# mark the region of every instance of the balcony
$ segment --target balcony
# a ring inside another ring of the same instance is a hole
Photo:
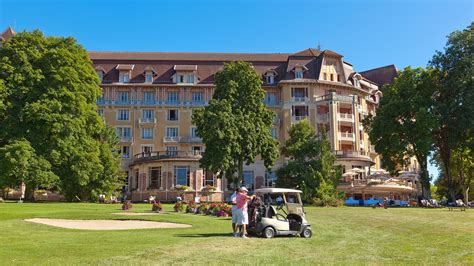
[[[278,106],[277,102],[276,101],[276,100],[269,101],[265,100],[264,99],[263,103],[268,106]]]
[[[139,118],[139,123],[142,124],[156,124],[157,121],[156,118]]]
[[[121,136],[120,138],[120,142],[133,142],[133,138],[130,136]]]
[[[372,159],[370,158],[368,153],[366,151],[344,150],[335,150],[334,153],[338,159],[347,160],[360,160],[369,162],[373,164],[374,163]]]
[[[292,116],[292,123],[296,123],[309,117],[307,116]]]
[[[318,114],[317,117],[317,122],[320,123],[328,123],[329,121],[329,114]]]
[[[202,151],[154,151],[150,152],[145,152],[139,153],[134,155],[134,158],[133,163],[139,163],[145,161],[152,161],[168,159],[174,159],[178,158],[195,160],[199,160],[202,156]]]
[[[171,137],[164,137],[163,140],[164,143],[176,143],[180,142],[181,137],[179,136],[175,136]]]
[[[202,138],[195,136],[196,137],[189,136],[191,137],[184,137],[179,140],[180,143],[202,143]]]
[[[190,102],[186,102],[187,105],[196,106],[204,106],[208,105],[208,102],[206,101],[192,101]]]
[[[349,122],[353,123],[354,122],[354,118],[353,114],[345,113],[338,113],[338,121]]]
[[[292,97],[292,101],[295,102],[304,102],[309,101],[309,98],[307,97]]]
[[[339,138],[340,140],[351,141],[355,141],[355,138],[354,133],[346,132],[340,132],[339,134]]]

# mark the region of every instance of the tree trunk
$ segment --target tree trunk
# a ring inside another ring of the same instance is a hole
[[[432,196],[430,186],[431,186],[430,181],[429,173],[427,167],[427,157],[425,156],[417,156],[417,159],[420,165],[420,179],[422,190],[422,195],[423,199],[431,199]]]
[[[238,161],[238,176],[236,180],[238,181],[236,181],[237,183],[237,187],[242,184],[243,178],[243,161],[244,160],[240,159]]]

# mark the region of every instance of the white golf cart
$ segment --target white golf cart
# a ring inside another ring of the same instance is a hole
[[[312,235],[310,224],[306,220],[303,206],[300,195],[302,191],[293,189],[279,188],[262,188],[254,191],[256,198],[250,202],[248,210],[249,212],[249,232],[267,238],[271,238],[277,235],[299,235],[305,238],[310,238]]]

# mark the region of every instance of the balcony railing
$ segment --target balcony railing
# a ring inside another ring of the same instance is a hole
[[[191,137],[183,137],[178,141],[181,143],[202,143],[202,138],[195,136],[196,137],[189,136]]]
[[[346,150],[345,150],[337,150],[333,153],[337,156],[340,157],[361,157],[359,156],[367,157],[369,156],[367,152],[365,151]]]
[[[320,122],[325,123],[329,121],[329,114],[318,114],[317,117],[318,121],[316,122]]]
[[[322,96],[316,97],[315,101],[337,101],[341,102],[352,103],[354,102],[354,98],[353,96],[349,96],[332,94],[327,94]]]
[[[309,116],[292,116],[292,122],[298,122],[307,118]]]
[[[208,101],[160,101],[156,100],[152,101],[132,100],[126,101],[104,100],[100,100],[102,101],[96,101],[97,105],[114,106],[132,105],[133,106],[204,106],[208,105]]]
[[[181,137],[179,136],[175,136],[171,137],[164,137],[163,140],[164,143],[176,143],[180,141]]]
[[[307,97],[292,97],[292,101],[295,102],[304,102],[309,101],[309,98]]]
[[[185,158],[198,159],[202,157],[202,151],[153,151],[151,152],[145,152],[139,153],[134,155],[134,162],[144,161],[151,160],[156,160],[174,158]]]
[[[353,114],[345,113],[338,113],[338,120],[341,121],[354,122],[354,118]]]
[[[355,138],[353,133],[345,132],[341,132],[340,131],[339,136],[341,140],[345,140],[354,141],[355,139]]]
[[[263,103],[268,106],[276,106],[278,105],[276,100],[270,101],[264,100]]]
[[[121,142],[133,142],[133,138],[130,136],[121,136],[120,139]]]
[[[156,120],[157,122],[156,118],[139,118],[139,123],[142,124],[156,124]]]

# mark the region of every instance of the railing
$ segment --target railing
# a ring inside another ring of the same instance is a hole
[[[202,157],[202,151],[153,151],[149,152],[145,152],[139,153],[134,155],[134,161],[152,160],[156,160],[174,158],[189,158],[198,159]]]
[[[307,97],[292,97],[292,101],[295,102],[304,102],[309,101],[309,98]]]
[[[130,136],[121,136],[120,139],[121,142],[133,142],[133,138]]]
[[[151,123],[156,124],[156,120],[157,122],[156,118],[139,118],[139,122],[140,124]]]
[[[264,100],[263,103],[268,106],[276,106],[278,105],[276,100],[272,101],[270,101]]]
[[[308,116],[292,116],[292,122],[296,122],[306,119]]]
[[[362,157],[367,157],[369,156],[367,152],[366,151],[362,151],[346,150],[336,150],[335,152],[334,150],[334,154],[339,157],[359,157],[364,156]]]
[[[327,94],[325,95],[316,97],[315,100],[316,101],[337,101],[342,102],[353,103],[354,101],[354,100],[353,96],[349,96],[332,94]]]
[[[353,133],[345,132],[340,132],[339,135],[340,139],[343,140],[348,140],[353,141],[355,140],[354,135]]]
[[[338,113],[338,120],[343,121],[354,122],[354,118],[353,114],[347,113]]]
[[[329,120],[329,114],[318,114],[317,116],[317,120],[319,120],[316,122],[328,122]]]
[[[179,140],[180,143],[202,143],[202,138],[198,137],[194,137],[190,136],[191,137],[184,137]]]
[[[208,105],[208,101],[160,101],[156,100],[152,101],[132,100],[126,101],[104,100],[100,100],[102,101],[96,101],[96,105],[117,106],[129,105],[136,106],[190,106],[204,106]]]
[[[180,141],[181,137],[179,136],[174,136],[172,137],[165,137],[163,138],[163,142],[168,143],[175,143]]]

